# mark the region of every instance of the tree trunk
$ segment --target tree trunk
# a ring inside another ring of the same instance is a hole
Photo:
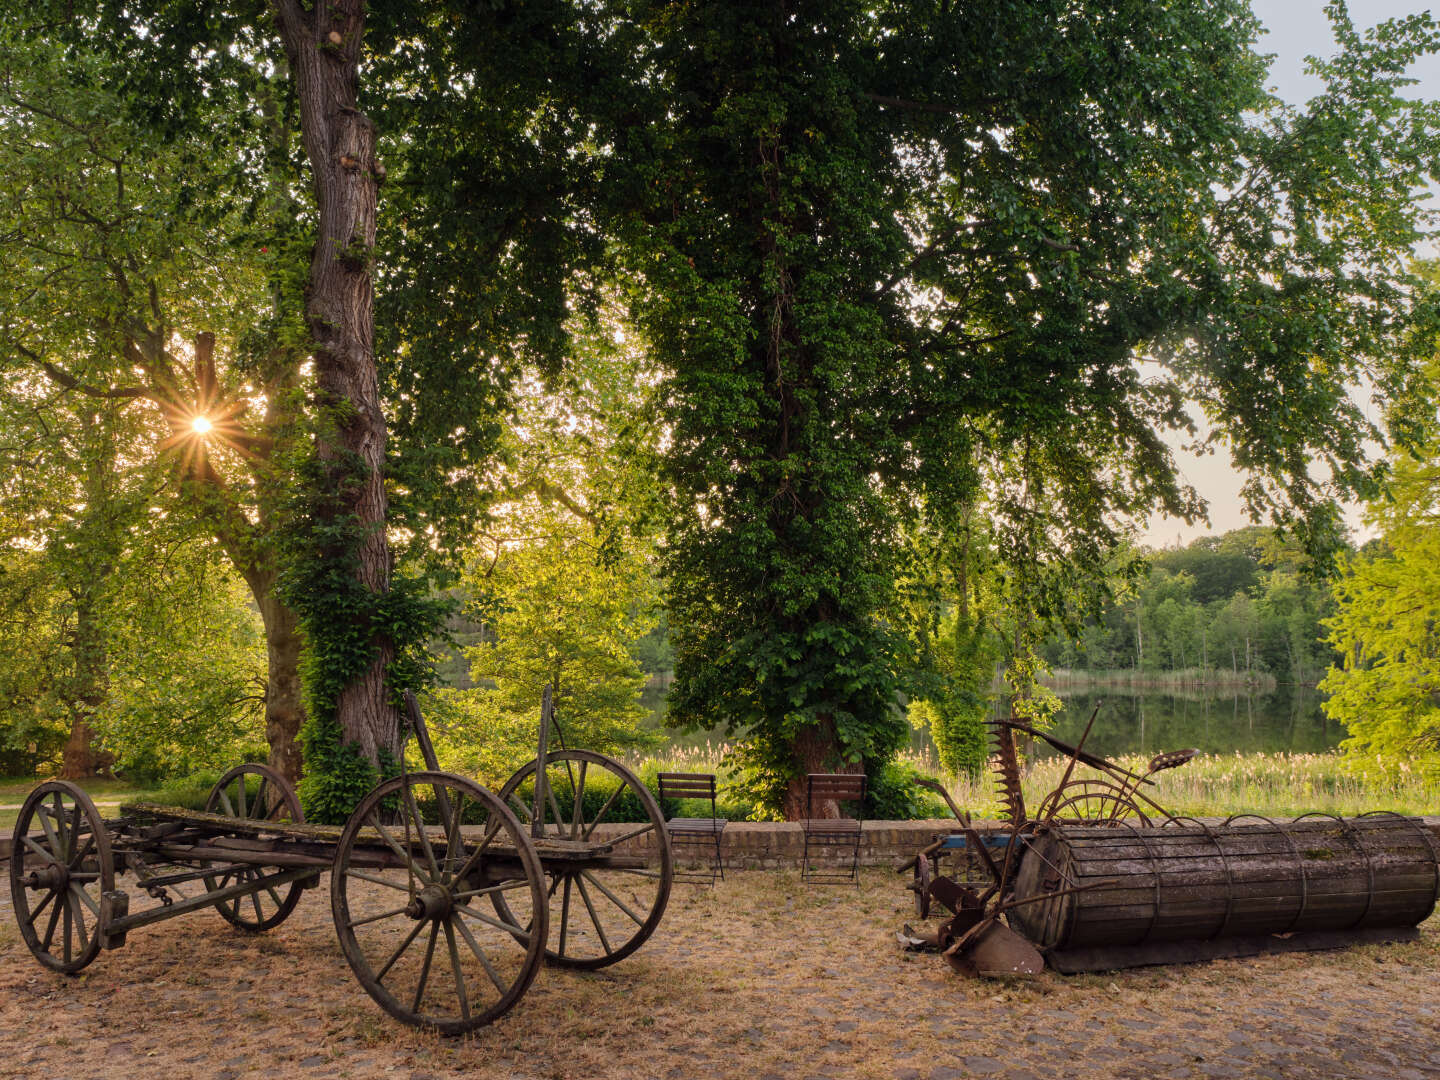
[[[313,342],[317,395],[321,406],[330,410],[334,428],[321,430],[316,449],[342,499],[341,513],[354,514],[362,538],[355,568],[359,582],[372,595],[389,592],[391,567],[385,528],[387,506],[383,478],[386,431],[373,352],[373,294],[372,267],[380,169],[375,156],[375,132],[370,120],[358,111],[358,65],[365,20],[365,0],[335,0],[306,12],[296,0],[275,0],[278,20],[298,92],[302,139],[315,184],[318,226],[307,291],[306,315]],[[344,735],[375,762],[381,750],[396,753],[399,748],[399,714],[386,702],[385,671],[394,655],[394,643],[382,634],[373,639],[374,657],[366,670],[339,693],[335,710]]]
[[[269,747],[269,764],[294,784],[303,774],[303,760],[298,740],[299,731],[305,715],[299,666],[302,645],[297,614],[274,597],[273,582],[263,590],[251,586],[264,623],[267,652],[267,680],[265,696],[266,736]]]
[[[858,773],[863,771],[862,766],[840,763],[840,746],[832,717],[822,716],[817,724],[798,733],[792,744],[795,762],[799,769],[799,776],[788,783],[782,802],[782,811],[787,821],[801,820],[807,816],[806,795],[806,774],[827,772]],[[822,800],[814,809],[817,817],[832,819],[840,816],[838,804],[833,800]]]
[[[71,711],[71,728],[63,752],[61,778],[71,780],[92,778],[107,770],[114,761],[113,755],[96,751],[91,719],[96,709],[105,702],[107,687],[107,654],[97,608],[97,599],[92,588],[83,587],[71,593],[76,605],[76,624],[71,643],[74,672],[66,698]]]

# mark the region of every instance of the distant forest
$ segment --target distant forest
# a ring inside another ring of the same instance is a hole
[[[1314,685],[1336,658],[1322,622],[1335,607],[1328,583],[1310,573],[1309,561],[1297,545],[1285,543],[1272,529],[1251,526],[1216,537],[1202,537],[1185,546],[1149,552],[1149,570],[1136,581],[1118,589],[1098,617],[1087,622],[1077,635],[1058,635],[1044,644],[1039,652],[1052,669],[1135,670],[1144,673],[1207,671],[1242,677],[1248,673],[1270,675],[1280,682]]]

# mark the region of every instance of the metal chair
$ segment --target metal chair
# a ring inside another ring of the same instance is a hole
[[[802,865],[802,881],[824,883],[859,882],[858,863],[867,779],[864,774],[808,774],[806,782],[806,815],[801,823],[804,836],[804,853]],[[811,866],[811,853],[827,851],[849,852],[850,862],[847,871]],[[857,817],[840,816],[832,818],[820,816],[815,812],[827,802],[855,804]]]
[[[708,879],[698,872],[685,876],[678,866],[680,854],[676,852],[677,873],[674,880],[713,885],[717,879],[724,880],[722,849],[722,836],[728,821],[719,817],[716,805],[716,776],[704,773],[659,773],[658,777],[659,795],[663,806],[667,800],[709,799],[711,816],[707,818],[676,817],[667,821],[666,826],[673,847],[704,848],[704,858],[710,863],[710,875]]]

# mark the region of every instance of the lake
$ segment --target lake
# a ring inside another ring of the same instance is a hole
[[[1312,687],[1281,685],[1269,692],[1221,691],[1162,692],[1127,689],[1088,690],[1062,695],[1064,710],[1052,733],[1070,743],[1077,741],[1098,702],[1100,708],[1085,748],[1107,757],[1132,753],[1148,756],[1164,751],[1195,747],[1206,753],[1259,752],[1313,753],[1331,750],[1347,735],[1343,727],[1326,717],[1320,706],[1322,695]],[[670,733],[673,746],[690,747],[726,741],[722,732]],[[651,723],[658,727],[663,719],[665,688],[653,686],[647,689],[644,702],[652,711]],[[922,757],[936,758],[928,731],[912,732],[912,749]]]
[[[1064,711],[1052,730],[1057,737],[1071,743],[1078,741],[1093,711],[1100,706],[1085,748],[1108,757],[1131,753],[1148,756],[1159,752],[1195,747],[1206,753],[1259,752],[1313,753],[1331,750],[1347,735],[1343,727],[1326,716],[1321,708],[1322,695],[1313,688],[1281,685],[1271,692],[1220,691],[1166,692],[1109,689],[1063,696]]]

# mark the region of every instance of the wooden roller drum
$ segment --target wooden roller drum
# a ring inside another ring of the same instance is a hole
[[[1134,827],[1121,822],[1101,827],[1057,825],[1035,836],[1020,865],[1014,895],[1025,897],[1077,885],[1090,887],[1015,907],[1007,916],[1013,925],[1045,950],[1119,962],[1128,948],[1135,963],[1161,962],[1169,942],[1214,942],[1208,955],[1236,955],[1270,948],[1241,949],[1236,939],[1281,941],[1274,935],[1295,936],[1298,947],[1321,947],[1339,934],[1358,935],[1415,926],[1432,914],[1440,887],[1440,859],[1435,841],[1421,820],[1383,812],[1345,819],[1311,814],[1284,824],[1245,814],[1214,827],[1188,818],[1160,828]],[[1307,937],[1318,944],[1299,946],[1299,940]]]

